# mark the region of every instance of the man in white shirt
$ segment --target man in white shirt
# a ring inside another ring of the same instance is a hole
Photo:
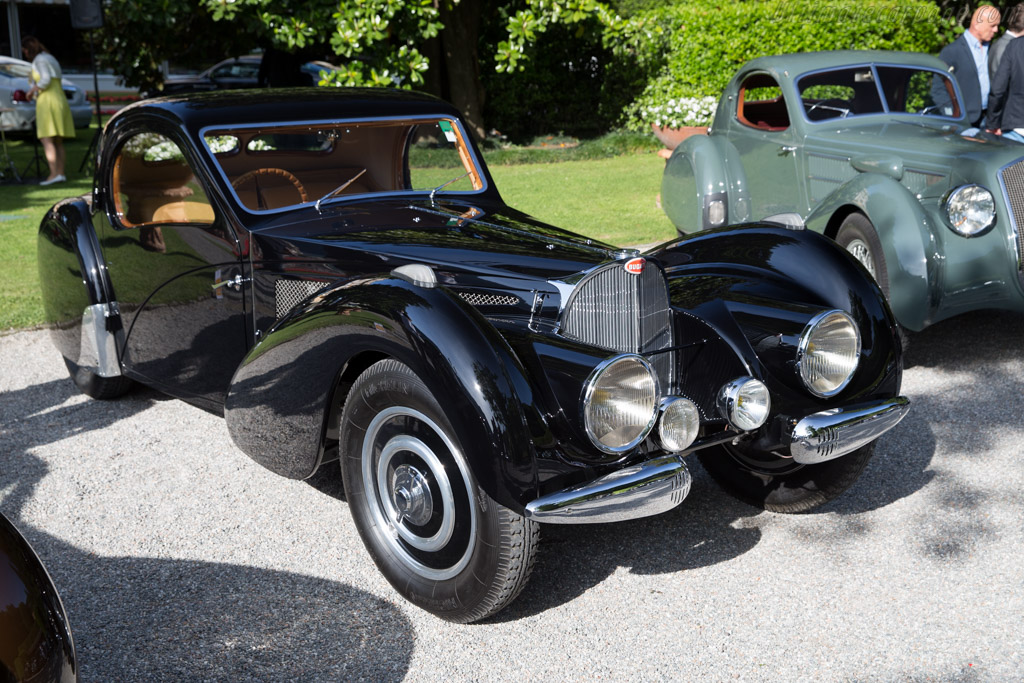
[[[989,43],[998,31],[1001,15],[997,7],[983,6],[975,10],[969,28],[959,37],[941,50],[939,57],[949,65],[951,72],[959,85],[969,121],[974,126],[983,127],[990,88],[990,82],[988,66],[988,49]],[[937,79],[932,91],[933,101],[941,107],[950,103],[950,98]]]

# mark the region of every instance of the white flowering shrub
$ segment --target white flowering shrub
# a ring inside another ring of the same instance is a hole
[[[650,102],[640,103],[637,109],[636,116],[640,124],[652,124],[659,127],[672,128],[679,128],[689,126],[706,126],[710,124],[717,106],[717,98],[707,96],[703,97],[683,97],[671,98],[661,102]]]

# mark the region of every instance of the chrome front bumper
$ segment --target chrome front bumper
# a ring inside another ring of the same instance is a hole
[[[910,409],[909,400],[905,397],[896,397],[884,401],[833,409],[809,415],[798,422],[791,433],[790,453],[795,461],[804,464],[815,464],[834,459],[864,446],[898,424]]]
[[[691,477],[681,457],[674,455],[657,458],[617,471],[585,484],[541,497],[526,505],[525,516],[538,522],[571,524],[616,522],[659,514],[680,505],[690,491]]]

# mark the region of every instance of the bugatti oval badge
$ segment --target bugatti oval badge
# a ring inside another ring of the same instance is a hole
[[[638,275],[638,274],[642,273],[644,266],[646,262],[644,258],[639,257],[628,260],[624,265],[625,270],[630,273]]]

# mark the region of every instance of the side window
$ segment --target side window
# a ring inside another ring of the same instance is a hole
[[[744,126],[769,131],[781,131],[787,129],[791,123],[781,89],[775,79],[767,74],[754,74],[745,78],[740,87],[737,108],[737,118]]]
[[[877,70],[879,74],[880,85],[890,111],[897,113],[907,113],[920,115],[959,116],[960,111],[952,81],[948,75],[928,70],[899,67],[887,67],[879,66]]]
[[[408,151],[408,179],[407,188],[415,190],[430,190],[442,186],[451,191],[471,191],[481,186],[478,177],[470,171],[471,165],[464,147],[458,144],[457,130],[449,120],[420,124],[411,130],[411,144]]]
[[[811,121],[820,121],[859,115],[880,113],[884,111],[873,72],[870,66],[839,69],[811,74],[800,78],[797,85],[806,116]]]
[[[125,228],[174,223],[188,223],[209,224],[214,222],[214,213],[211,204],[179,147],[165,136],[154,133],[141,133],[132,137],[123,145],[115,162],[112,181],[112,194],[117,218]]]

